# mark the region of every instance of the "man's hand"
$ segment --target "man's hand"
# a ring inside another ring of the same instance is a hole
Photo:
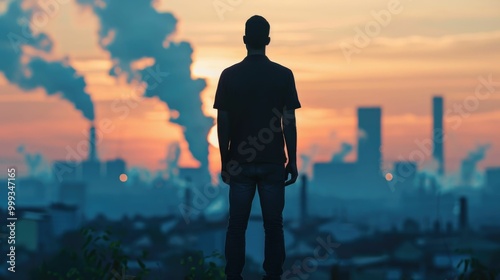
[[[290,161],[292,162],[288,162],[285,168],[285,179],[284,177],[285,182],[285,186],[291,185],[291,184],[295,183],[298,177],[298,174],[297,165],[295,161]],[[291,177],[288,181],[288,174],[292,175],[291,176]]]

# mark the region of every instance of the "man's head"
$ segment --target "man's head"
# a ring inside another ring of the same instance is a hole
[[[270,33],[270,26],[267,20],[263,17],[258,15],[254,15],[246,21],[245,28],[245,35],[243,36],[243,40],[247,47],[251,49],[264,49],[270,42],[269,31]]]

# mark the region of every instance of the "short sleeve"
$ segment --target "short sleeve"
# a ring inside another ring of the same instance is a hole
[[[301,105],[299,101],[293,73],[290,69],[289,73],[288,82],[286,89],[285,98],[285,108],[289,110],[292,109],[296,109],[301,108]]]
[[[218,84],[216,92],[215,97],[213,108],[226,111],[229,109],[229,96],[227,90],[226,71],[225,73],[225,69],[221,74]]]

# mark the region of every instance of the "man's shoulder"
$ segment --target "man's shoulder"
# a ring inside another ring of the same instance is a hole
[[[237,67],[238,63],[232,65],[228,67],[227,66],[224,70],[223,68],[222,74],[225,74],[232,71],[233,70]]]
[[[239,63],[236,63],[230,66],[225,68],[221,73],[221,76],[226,75],[226,76],[231,74],[232,73],[237,72],[237,70],[239,67],[241,63],[242,62],[237,62]]]
[[[283,75],[288,75],[293,74],[293,71],[287,67],[281,64],[271,60],[266,61],[268,62],[269,68],[272,68],[274,72],[283,73]],[[229,75],[232,73],[236,73],[240,70],[245,69],[247,65],[246,66],[245,61],[241,61],[239,62],[234,64],[226,68],[222,71],[221,75]]]
[[[285,73],[291,73],[292,71],[292,70],[285,66],[274,61],[271,61],[270,59],[270,63],[276,68],[284,72]]]

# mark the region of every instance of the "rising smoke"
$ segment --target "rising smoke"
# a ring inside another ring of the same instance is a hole
[[[28,171],[28,175],[32,177],[36,177],[40,175],[44,175],[42,174],[50,172],[50,166],[41,153],[29,153],[26,149],[24,145],[21,145],[17,147],[17,152],[22,155],[25,161]]]
[[[178,124],[183,127],[184,136],[194,157],[199,161],[204,168],[208,168],[208,133],[213,124],[213,119],[204,115],[202,111],[201,91],[206,87],[205,79],[193,79],[191,75],[192,54],[193,50],[189,42],[173,42],[172,37],[176,31],[177,19],[170,13],[157,11],[152,4],[153,0],[77,0],[77,2],[85,7],[90,7],[100,20],[99,38],[101,47],[109,52],[114,63],[110,71],[110,75],[125,75],[130,83],[140,73],[143,81],[148,82],[143,77],[150,77],[147,74],[160,70],[169,73],[168,77],[153,87],[148,88],[144,94],[145,97],[157,97],[168,105],[169,109],[178,113],[177,118],[171,118],[170,122]],[[132,63],[147,58],[154,59],[154,65],[135,71],[132,67]]]
[[[35,12],[33,8],[29,7],[23,7],[23,1],[11,1],[5,13],[0,16],[0,63],[0,70],[9,82],[17,85],[21,88],[28,91],[41,87],[50,95],[60,94],[65,99],[69,101],[90,121],[94,120],[94,107],[90,96],[85,90],[86,84],[84,78],[77,73],[75,69],[66,62],[60,61],[48,61],[40,56],[28,54],[28,48],[34,49],[37,52],[49,53],[52,49],[53,43],[46,33],[35,33],[30,22]]]
[[[477,164],[482,160],[483,160],[485,156],[487,151],[491,146],[488,144],[478,146],[475,150],[470,152],[466,158],[462,161],[461,168],[461,176],[462,184],[466,185],[470,185],[475,177]]]
[[[350,145],[352,144],[346,142],[342,142],[340,151],[336,152],[332,157],[332,162],[342,162],[344,161],[346,156],[350,154],[350,153],[353,149],[353,145]]]

